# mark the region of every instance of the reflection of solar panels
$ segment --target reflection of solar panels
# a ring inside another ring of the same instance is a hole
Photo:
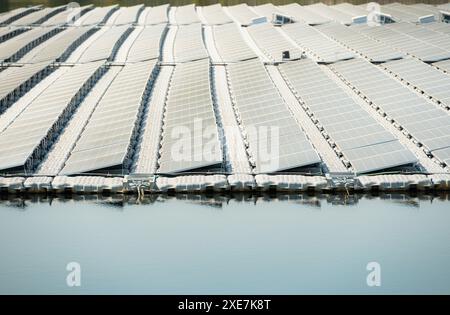
[[[165,113],[161,152],[158,173],[173,173],[221,166],[222,160],[221,144],[219,140],[211,95],[210,80],[210,67],[209,60],[201,60],[193,62],[184,63],[175,67],[170,89],[167,98]],[[181,147],[180,152],[176,149]]]
[[[302,100],[318,122],[349,161],[357,173],[365,173],[417,162],[415,156],[403,147],[395,137],[387,131],[332,80],[311,60],[306,59],[297,62],[285,63],[279,66],[285,78],[298,97]]]
[[[438,154],[444,152],[442,150],[450,147],[450,116],[445,111],[430,103],[426,99],[421,97],[381,70],[367,62],[358,59],[333,64],[333,68],[338,72],[353,86],[358,90],[372,102],[404,128],[404,130],[418,140],[427,150],[433,154]],[[449,158],[441,155],[441,159],[445,160]]]
[[[69,174],[98,171],[107,169],[116,171],[120,173],[126,173],[130,165],[133,152],[131,148],[134,144],[139,121],[143,112],[142,108],[148,97],[155,74],[155,60],[141,63],[126,65],[114,80],[98,104],[65,165],[62,171],[63,174]]]
[[[263,66],[260,62],[254,60],[227,65],[232,95],[238,119],[245,129],[249,152],[253,159],[254,168],[257,173],[281,171],[317,164],[321,161],[318,155],[306,137],[304,133],[286,106]],[[262,152],[270,151],[271,136],[270,132],[278,132],[278,152],[272,152],[270,157],[263,156]],[[265,134],[263,127],[269,128],[273,127],[278,130],[268,130]]]

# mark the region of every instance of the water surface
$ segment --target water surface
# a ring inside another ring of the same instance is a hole
[[[238,195],[231,198],[227,196],[187,196],[169,197],[159,196],[138,200],[133,197],[79,197],[75,199],[35,197],[31,199],[4,197],[0,202],[0,293],[78,294],[82,293],[165,294],[240,294],[358,293],[367,294],[390,293],[450,293],[450,202],[448,196],[424,196],[414,197],[402,195],[362,196],[250,196]],[[81,265],[81,287],[68,287],[66,283],[66,265],[73,261]],[[373,260],[381,265],[381,287],[369,287],[366,282],[367,272],[366,267]]]

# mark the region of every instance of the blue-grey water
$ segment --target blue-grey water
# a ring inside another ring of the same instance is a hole
[[[45,198],[24,199],[4,196],[0,203],[0,294],[78,294],[82,293],[127,294],[253,294],[350,293],[374,294],[383,293],[450,293],[450,202],[448,196],[428,196],[412,197],[403,195],[365,196],[299,196],[260,197],[238,196],[232,198],[223,196],[207,197],[154,197],[140,201],[130,197],[78,197],[77,199]],[[69,262],[77,262],[81,269],[79,274],[80,286],[68,287],[66,278],[69,273],[65,268]],[[368,286],[366,279],[370,271],[365,269],[369,262],[377,262],[380,267],[380,286]]]

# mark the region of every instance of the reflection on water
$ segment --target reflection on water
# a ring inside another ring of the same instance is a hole
[[[75,194],[59,195],[45,195],[33,194],[24,196],[20,195],[0,194],[0,206],[16,208],[25,210],[28,207],[32,207],[34,203],[53,205],[54,202],[61,204],[79,202],[90,203],[115,208],[123,208],[128,205],[150,205],[172,200],[182,201],[186,203],[221,209],[232,200],[235,202],[256,205],[267,202],[286,202],[316,208],[320,208],[323,203],[334,205],[356,206],[361,199],[368,200],[381,200],[387,203],[391,203],[409,207],[419,208],[421,203],[428,202],[435,200],[446,201],[450,200],[450,194],[443,192],[437,192],[433,194],[388,193],[354,194],[319,194],[315,193],[293,194],[271,193],[261,193],[253,194],[249,193],[217,194],[213,193],[209,194],[176,194],[172,195],[158,194],[148,194],[142,197],[135,195],[99,195],[95,194],[91,195],[79,195]]]
[[[29,196],[24,198],[7,195],[0,195],[0,293],[61,294],[95,293],[148,294],[240,294],[347,293],[450,293],[450,199],[448,195],[404,194],[354,195],[303,195],[235,194],[231,195],[149,195],[139,199],[134,196]],[[73,288],[66,285],[66,264],[77,261],[82,267],[82,286]],[[367,263],[375,261],[381,265],[382,285],[376,288],[367,286]]]

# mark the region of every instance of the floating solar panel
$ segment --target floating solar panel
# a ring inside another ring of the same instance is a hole
[[[178,25],[174,45],[174,58],[176,62],[184,62],[191,61],[208,58],[208,54],[206,50],[203,42],[202,25],[199,23],[195,24],[185,25]]]
[[[261,16],[265,16],[269,22],[272,21],[275,14],[286,14],[279,9],[277,7],[270,3],[266,3],[266,4],[254,6],[252,8],[257,14]]]
[[[347,25],[349,25],[353,23],[352,15],[347,14],[328,6],[322,3],[317,3],[310,5],[306,6],[307,9],[316,13],[317,14],[327,18],[327,19],[331,20]]]
[[[334,9],[343,13],[347,15],[349,15],[353,17],[363,16],[367,16],[369,12],[369,11],[365,8],[348,3],[341,3],[334,5],[330,6],[330,8]]]
[[[398,50],[416,57],[426,62],[435,62],[441,60],[450,59],[450,52],[440,47],[395,30],[387,27],[373,27],[366,25],[356,25],[351,27],[359,32],[382,42]]]
[[[408,35],[414,38],[435,46],[447,51],[450,51],[450,35],[440,33],[431,29],[428,29],[424,27],[410,23],[401,22],[399,23],[393,23],[385,26],[385,27]]]
[[[435,66],[444,71],[448,73],[450,73],[450,59],[448,60],[442,61],[434,63],[432,64]]]
[[[14,41],[7,41],[0,44],[0,62],[6,62],[4,61],[15,62],[21,58],[33,48],[53,36],[60,32],[62,29],[53,27],[45,28],[38,27],[33,29],[15,37]]]
[[[60,173],[65,175],[92,172],[109,172],[127,174],[131,165],[138,130],[143,112],[143,108],[147,102],[156,73],[156,60],[124,65],[123,69],[117,76],[111,84],[98,104],[64,166]]]
[[[248,145],[249,154],[256,173],[267,173],[288,170],[318,164],[321,160],[298,123],[294,118],[276,88],[261,62],[257,60],[251,60],[227,65],[231,95],[233,101],[237,119],[244,129],[244,137]]]
[[[144,24],[147,25],[151,25],[168,23],[169,22],[168,17],[169,5],[167,4],[166,4],[154,7],[147,7],[143,13],[141,14],[145,14]]]
[[[48,19],[65,10],[66,10],[66,6],[62,6],[50,8],[44,8],[27,15],[11,23],[11,25],[20,26],[24,26],[39,25],[44,22],[48,20]]]
[[[293,16],[296,21],[311,25],[317,25],[329,22],[331,20],[310,10],[306,7],[300,5],[296,3],[290,3],[292,4],[283,5],[277,7],[284,13]]]
[[[160,55],[161,46],[166,32],[167,32],[167,24],[159,24],[157,25],[150,25],[143,28],[133,43],[128,53],[126,61],[129,62],[137,62],[154,59],[158,59]]]
[[[12,38],[25,32],[30,29],[18,27],[17,28],[5,27],[0,27],[0,43],[4,42]]]
[[[234,62],[256,58],[258,57],[253,50],[249,47],[243,38],[237,26],[233,22],[233,24],[218,25],[213,27],[213,34],[216,47],[220,56],[224,62]]]
[[[93,5],[89,5],[78,8],[74,8],[71,10],[65,10],[61,12],[50,18],[41,24],[41,26],[63,26],[68,24],[72,24],[80,17],[93,8]]]
[[[450,76],[419,60],[411,58],[401,60],[393,61],[381,65],[388,70],[401,78],[411,85],[419,89],[439,102],[445,107],[450,108]]]
[[[350,163],[357,174],[372,172],[409,164],[416,163],[417,159],[414,155],[401,145],[399,141],[348,95],[337,83],[327,76],[318,65],[309,59],[304,59],[299,61],[285,63],[278,66],[288,84],[295,94],[304,104],[305,109],[312,114],[339,150]]]
[[[72,113],[77,107],[83,98],[89,91],[93,83],[102,73],[101,63],[91,63],[83,65],[78,65],[69,71],[62,75],[62,77],[45,90],[9,125],[7,129],[0,134],[0,170],[8,172],[14,172],[31,173],[43,157],[60,131],[65,125],[70,118]]]
[[[376,106],[380,108],[386,115],[395,121],[409,134],[425,147],[427,152],[433,153],[434,151],[444,149],[450,147],[450,115],[442,109],[418,95],[400,82],[382,70],[362,59],[356,59],[333,64],[332,67],[351,85]]]
[[[190,4],[188,5],[176,7],[175,16],[176,24],[180,25],[184,25],[196,23],[200,23],[194,4]]]
[[[212,4],[214,5],[205,6],[201,8],[203,16],[204,16],[207,22],[207,24],[212,25],[219,25],[223,24],[232,23],[233,22],[229,16],[225,13],[221,5],[219,4]]]
[[[424,28],[428,29],[441,33],[448,35],[450,35],[450,23],[444,23],[434,22],[436,23],[431,23],[421,24],[420,26]]]
[[[326,36],[315,28],[305,24],[297,23],[282,26],[282,30],[301,47],[307,51],[312,58],[318,62],[325,63],[332,63],[337,61],[350,59],[355,57],[355,54],[350,51]]]
[[[10,67],[0,73],[0,80],[2,83],[0,86],[0,114],[2,113],[19,98],[44,77],[49,74],[52,70],[49,66],[49,61],[44,63],[38,63],[25,65],[21,67]]]
[[[389,14],[399,21],[403,21],[407,22],[416,23],[420,22],[425,17],[430,16],[432,17],[431,21],[437,20],[438,16],[436,12],[432,12],[429,10],[421,8],[409,6],[398,3],[394,3],[381,6],[381,11]]]
[[[118,5],[111,5],[113,6],[103,7],[97,7],[92,10],[88,12],[82,17],[79,20],[75,21],[75,25],[79,26],[80,25],[94,25],[105,24],[112,14],[119,9]]]
[[[109,27],[107,31],[91,45],[87,48],[78,61],[79,63],[84,63],[101,60],[113,60],[116,52],[126,38],[133,29],[128,25],[123,25],[121,26],[117,26]]]
[[[176,66],[173,75],[167,98],[163,130],[162,144],[160,154],[158,173],[175,173],[191,171],[202,169],[220,168],[223,160],[220,140],[218,134],[211,93],[210,78],[210,67],[209,60],[201,60],[193,62],[185,63]]]
[[[57,35],[35,48],[22,58],[19,61],[23,63],[39,63],[49,61],[55,61],[60,62],[65,61],[70,54],[83,42],[98,29],[91,27],[72,27],[66,29]]]
[[[228,6],[227,8],[228,12],[232,15],[234,19],[236,19],[239,24],[243,26],[247,26],[252,24],[253,19],[260,17],[260,16],[250,9],[247,4],[243,3],[245,4],[240,4],[232,6]]]
[[[7,25],[29,14],[38,10],[39,10],[39,6],[35,6],[33,7],[19,8],[3,13],[0,17],[0,25]]]
[[[144,9],[144,5],[135,5],[137,6],[125,7],[120,7],[119,9],[119,13],[117,13],[117,17],[114,19],[109,19],[106,23],[106,25],[125,25],[136,24],[138,20],[139,16]]]
[[[359,33],[352,29],[341,24],[331,22],[327,24],[316,26],[316,28],[327,36],[337,41],[343,45],[367,58],[372,62],[381,62],[403,58],[404,53],[399,52],[384,44]]]
[[[274,62],[278,62],[282,61],[286,59],[290,59],[294,60],[302,57],[303,51],[301,50],[286,39],[281,33],[277,31],[273,25],[265,23],[266,24],[259,24],[250,26],[247,28],[252,38],[260,49],[265,54],[267,58]],[[289,58],[283,58],[283,52],[288,51],[290,56]]]

